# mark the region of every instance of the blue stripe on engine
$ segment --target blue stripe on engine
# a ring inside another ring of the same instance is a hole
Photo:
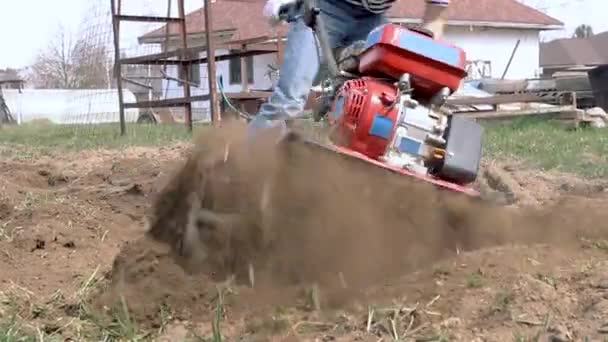
[[[402,152],[411,154],[416,155],[418,155],[420,150],[421,142],[412,139],[407,137],[402,137],[400,141],[398,149]]]
[[[366,40],[365,48],[369,48],[371,46],[380,42],[383,30],[386,24],[376,28],[369,33]]]
[[[335,106],[335,110],[331,112],[331,115],[333,119],[337,119],[338,118],[342,115],[342,111],[343,105],[345,101],[344,97],[340,96],[337,100]]]
[[[387,140],[392,136],[393,121],[389,118],[380,114],[376,114],[373,118],[372,123],[369,130],[369,134],[383,138]]]
[[[459,67],[460,57],[459,50],[450,46],[446,46],[428,37],[409,31],[403,30],[399,37],[399,47],[413,52],[456,67]]]
[[[400,32],[398,42],[398,47],[412,52],[450,65],[455,67],[460,68],[460,52],[457,48],[444,45],[430,38],[403,28]],[[384,24],[371,31],[368,35],[366,41],[365,48],[368,48],[381,41],[382,34],[386,26],[391,24]]]

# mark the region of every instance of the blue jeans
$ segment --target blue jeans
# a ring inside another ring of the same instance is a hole
[[[278,81],[273,93],[266,102],[262,104],[258,113],[249,124],[250,129],[256,130],[261,128],[281,126],[285,127],[285,119],[301,114],[320,65],[317,43],[312,30],[301,19],[296,22],[290,24]],[[387,21],[384,15],[374,14],[362,8],[356,7],[342,0],[319,0],[318,5],[321,11],[320,15],[324,24],[329,40],[329,44],[332,49],[345,47],[358,40],[365,40],[370,31]]]

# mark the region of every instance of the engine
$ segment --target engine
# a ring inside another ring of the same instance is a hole
[[[437,41],[426,35],[392,24],[386,24],[371,32],[367,40],[365,49],[360,56],[359,70],[363,77],[346,81],[338,91],[327,119],[333,127],[332,139],[334,143],[394,167],[399,167],[424,175],[433,175],[460,184],[472,183],[476,178],[481,155],[481,139],[482,129],[475,121],[448,115],[439,109],[447,97],[457,90],[466,73],[464,69],[465,55],[461,49],[444,42]]]

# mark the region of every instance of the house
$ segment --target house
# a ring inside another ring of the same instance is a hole
[[[569,38],[552,40],[552,41],[540,44],[540,66],[543,72],[543,76],[549,77],[557,72],[569,70],[586,70],[601,65],[608,64],[608,31],[585,38]]]
[[[445,38],[465,49],[468,59],[468,69],[470,78],[501,77],[508,64],[507,79],[517,79],[537,76],[539,72],[539,33],[544,30],[562,29],[563,23],[515,0],[454,0],[448,12],[449,19]],[[212,0],[214,40],[218,42],[241,41],[256,39],[263,41],[269,45],[276,44],[277,38],[283,40],[286,32],[285,25],[275,28],[271,27],[262,15],[265,0]],[[272,89],[273,79],[268,72],[279,65],[276,52],[263,55],[246,58],[248,88],[260,90]],[[392,22],[407,25],[421,22],[425,5],[424,0],[397,1],[388,14]],[[243,89],[240,58],[217,62],[217,75],[223,79],[225,92],[237,92]],[[176,25],[169,27],[169,36],[165,26],[139,37],[140,44],[155,44],[162,47],[168,41],[166,48],[171,49],[179,46],[179,32]],[[186,20],[188,42],[189,46],[204,46],[204,11],[202,8],[188,14]],[[193,68],[192,75],[198,86],[192,90],[194,94],[207,94],[206,68],[204,64]],[[164,96],[181,96],[182,91],[174,80],[162,86],[170,90]],[[226,54],[230,51],[218,49],[216,55]],[[208,102],[194,105],[203,107],[199,109],[207,108]],[[510,64],[511,56],[516,45],[517,47]]]
[[[7,68],[8,69],[0,69],[0,89],[22,89],[24,81],[19,74],[19,70]]]

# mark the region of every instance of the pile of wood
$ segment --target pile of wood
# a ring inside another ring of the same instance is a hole
[[[558,78],[539,80],[482,80],[472,93],[470,84],[468,90],[463,90],[449,98],[446,103],[447,109],[454,115],[463,115],[480,120],[509,120],[517,117],[528,116],[541,116],[557,120],[568,126],[575,127],[586,125],[602,127],[606,124],[604,111],[589,100],[589,96],[593,97],[592,91],[586,89],[585,83],[575,76],[569,75],[563,75]],[[573,87],[567,87],[568,83]],[[576,90],[567,90],[571,88]]]

